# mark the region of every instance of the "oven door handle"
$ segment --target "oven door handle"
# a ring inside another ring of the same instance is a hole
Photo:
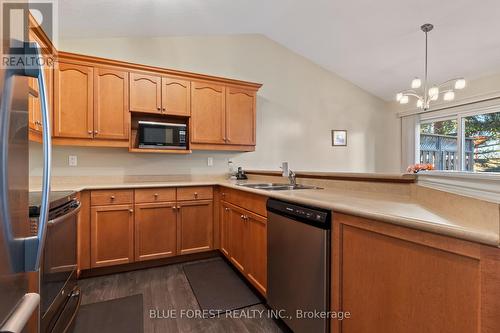
[[[65,220],[77,214],[78,214],[81,209],[81,202],[77,201],[76,202],[77,206],[70,212],[69,213],[58,217],[54,219],[48,221],[48,225],[51,226],[52,226],[56,225]]]

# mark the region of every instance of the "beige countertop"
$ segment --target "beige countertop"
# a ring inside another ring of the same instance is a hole
[[[105,189],[163,187],[197,186],[206,185],[219,185],[292,202],[329,209],[334,211],[377,220],[481,243],[494,246],[500,246],[500,236],[499,205],[477,201],[477,207],[467,210],[473,213],[474,218],[467,214],[457,213],[457,207],[453,207],[452,202],[456,201],[456,206],[463,206],[462,198],[451,197],[446,193],[441,192],[450,205],[450,210],[443,209],[443,205],[436,205],[431,203],[441,198],[428,198],[429,193],[425,193],[425,200],[420,200],[417,195],[411,195],[416,189],[408,190],[407,194],[403,191],[393,191],[391,187],[385,187],[381,190],[373,188],[374,184],[366,184],[368,190],[363,190],[362,183],[358,182],[356,186],[349,186],[349,182],[344,182],[340,185],[334,182],[314,183],[325,188],[316,190],[272,191],[259,190],[239,186],[236,181],[228,180],[218,176],[167,176],[87,177],[54,177],[52,183],[52,191],[71,190],[75,191]],[[40,189],[38,177],[32,177],[30,190],[35,191]],[[251,176],[248,182],[253,183],[264,182]],[[398,184],[398,186],[410,186],[419,187],[414,184]]]

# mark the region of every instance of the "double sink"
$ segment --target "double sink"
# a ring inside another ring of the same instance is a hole
[[[271,191],[296,190],[307,189],[322,189],[322,188],[314,186],[299,184],[274,183],[260,183],[258,184],[237,184],[240,186],[255,189]]]

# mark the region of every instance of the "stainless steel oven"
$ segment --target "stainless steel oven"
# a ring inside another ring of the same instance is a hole
[[[187,149],[187,124],[170,123],[143,121],[138,121],[139,148],[169,149]]]
[[[49,211],[45,242],[40,269],[40,294],[41,298],[40,305],[40,332],[64,332],[69,331],[74,320],[80,303],[80,293],[77,283],[77,219],[80,208],[80,203],[73,192],[50,192],[50,198]],[[30,193],[30,217],[32,221],[32,233],[36,232],[38,218],[40,193]]]

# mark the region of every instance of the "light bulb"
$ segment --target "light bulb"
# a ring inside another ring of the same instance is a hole
[[[423,103],[422,99],[418,99],[417,102],[417,108],[423,108]]]
[[[457,79],[459,80],[455,81],[455,86],[454,84],[455,89],[460,90],[465,88],[466,84],[466,83],[465,79]]]
[[[405,96],[402,96],[400,100],[399,99],[400,104],[407,104],[409,101],[409,97],[407,95],[403,95]]]
[[[421,86],[421,80],[418,78],[414,78],[411,83],[411,88],[416,89],[420,88]]]
[[[402,93],[398,93],[396,96],[396,100],[399,102],[403,96],[403,94]]]
[[[437,86],[433,86],[435,87],[431,87],[428,91],[428,94],[430,98],[430,99],[434,101],[438,99],[439,93],[439,88]]]
[[[446,101],[450,101],[454,100],[455,96],[455,95],[454,91],[450,91],[452,90],[448,91],[444,94],[443,99]]]

